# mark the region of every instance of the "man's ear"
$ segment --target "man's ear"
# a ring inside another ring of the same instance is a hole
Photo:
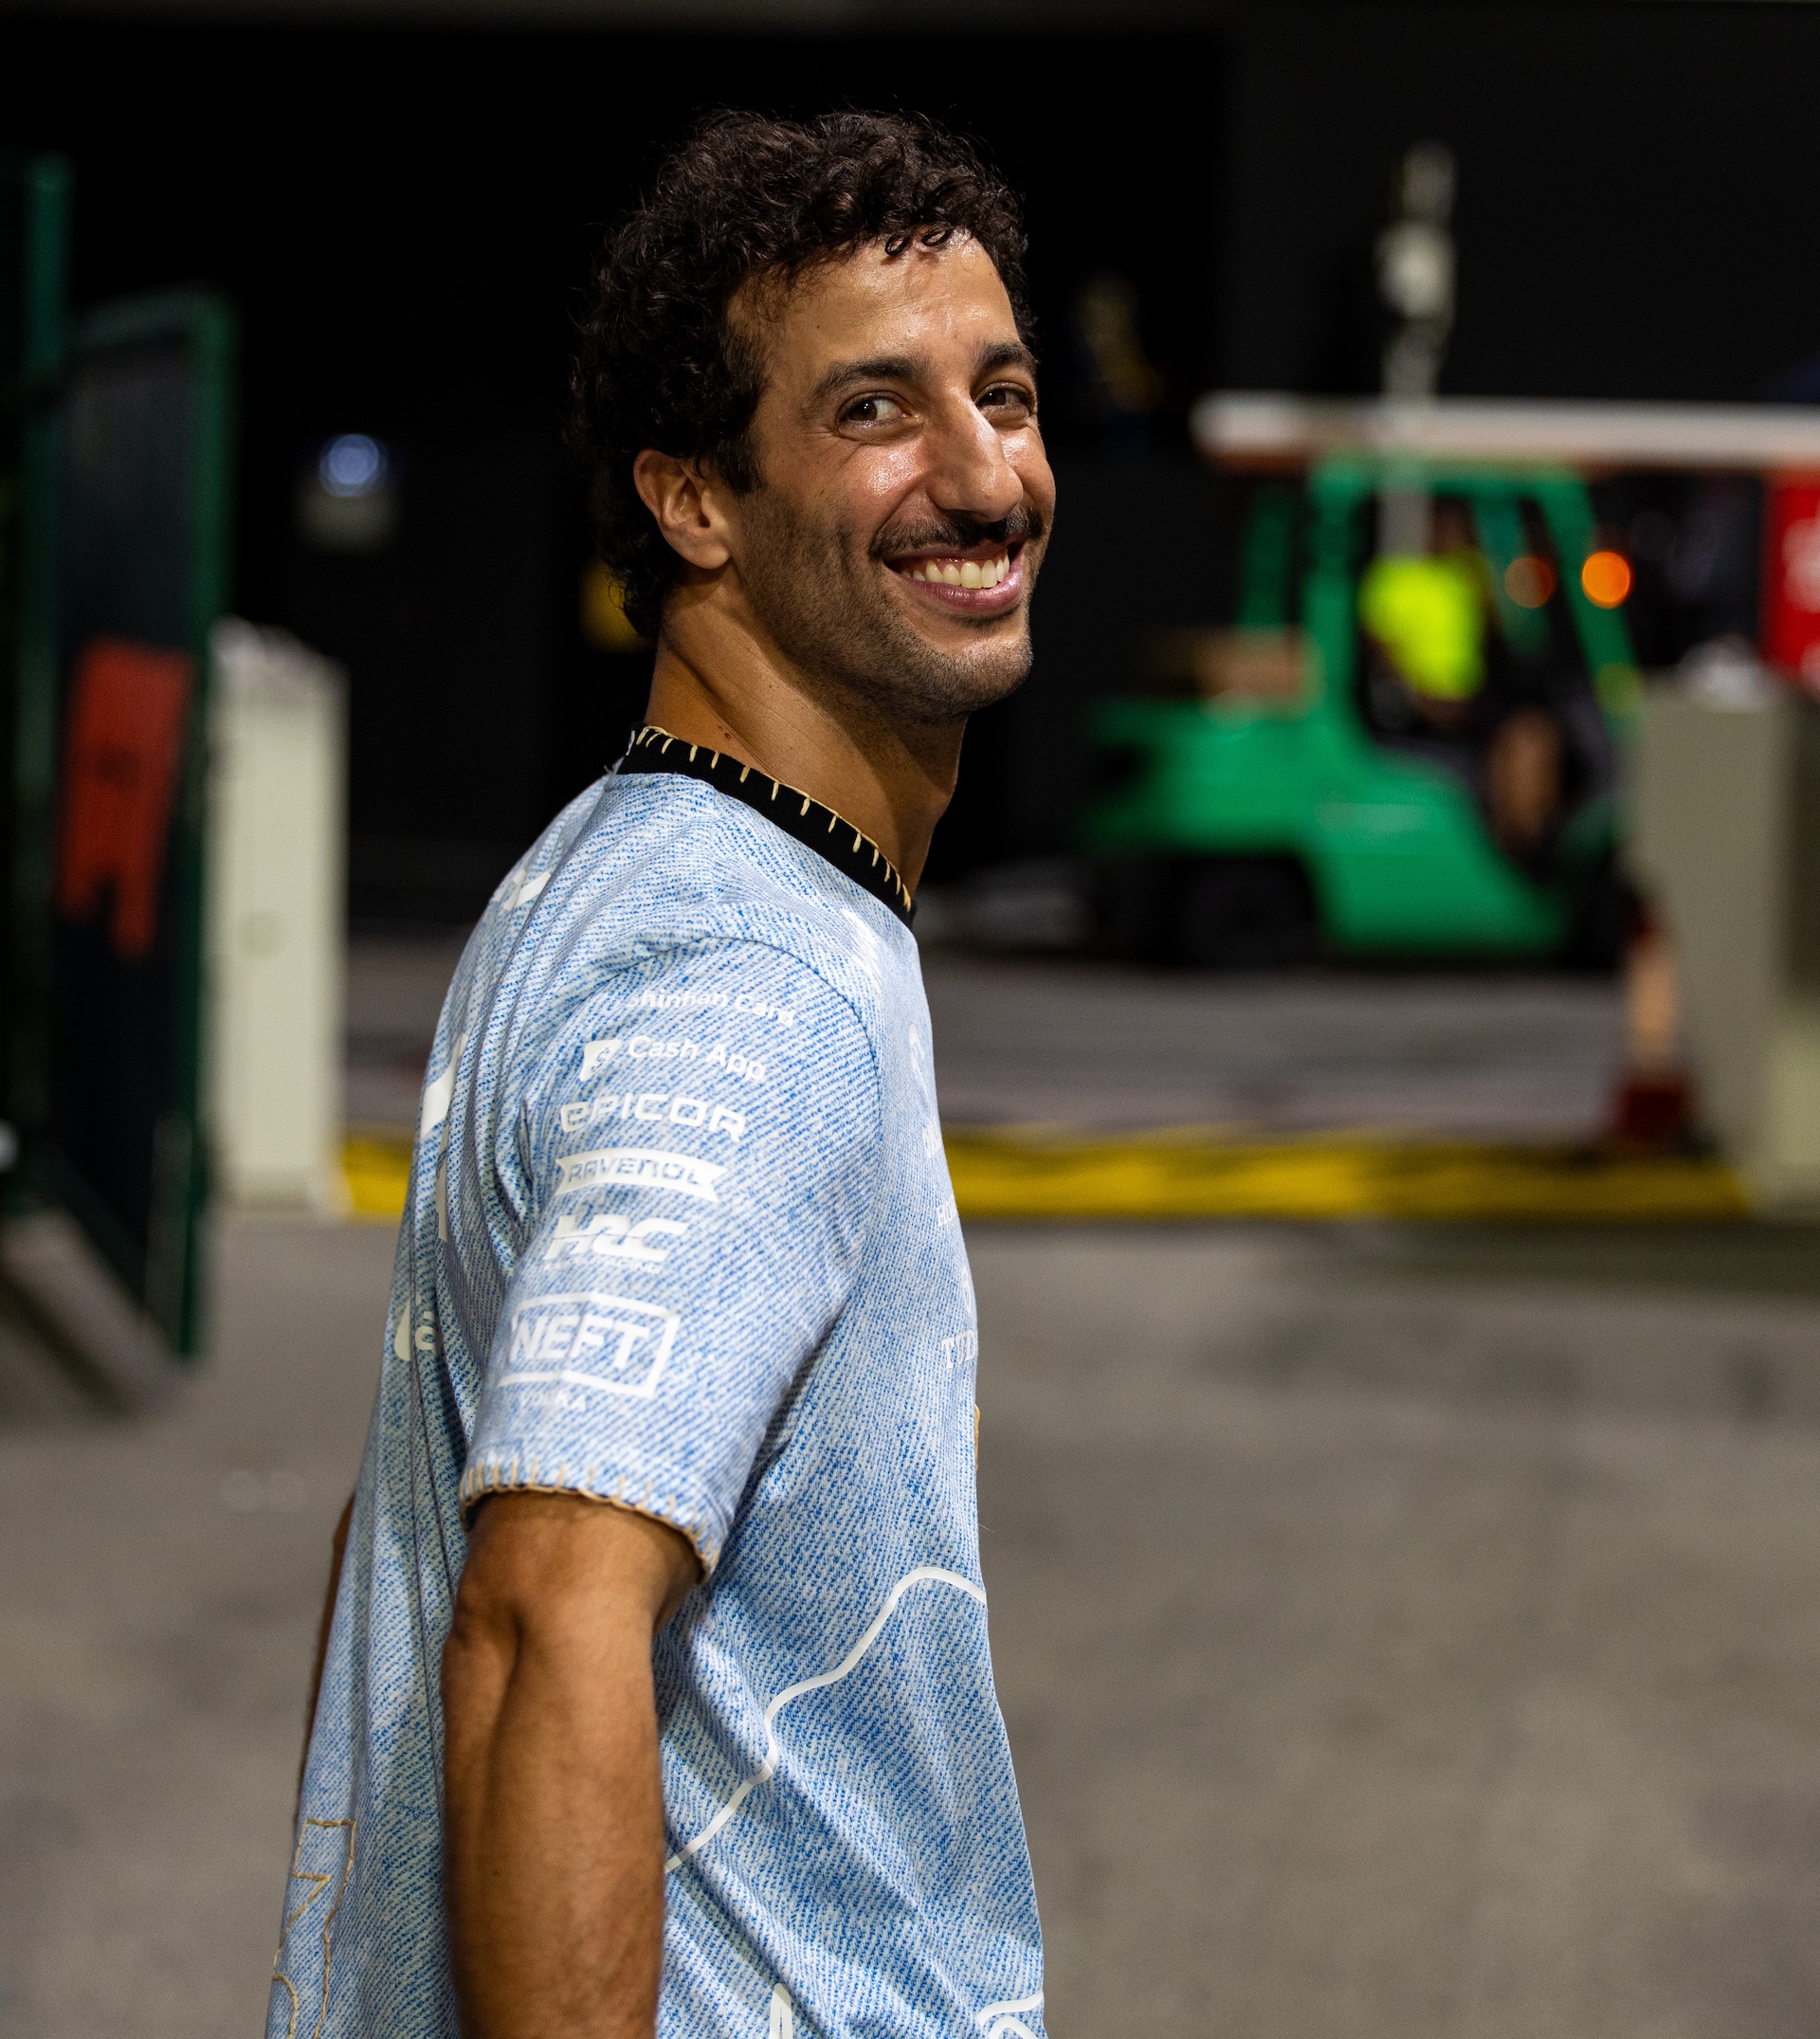
[[[647,448],[637,454],[632,474],[639,494],[667,542],[689,565],[706,573],[724,568],[732,555],[724,506],[724,491],[712,476],[677,457]]]

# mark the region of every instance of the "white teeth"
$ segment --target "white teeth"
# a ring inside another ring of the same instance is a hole
[[[909,577],[919,582],[976,590],[989,590],[999,585],[1010,575],[1010,555],[1000,555],[995,559],[983,563],[973,560],[941,562],[932,561],[920,562],[910,569]]]

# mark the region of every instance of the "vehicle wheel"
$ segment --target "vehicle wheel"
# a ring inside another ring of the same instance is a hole
[[[1290,858],[1230,858],[1192,866],[1184,874],[1176,898],[1175,948],[1178,960],[1192,967],[1240,970],[1286,969],[1312,960],[1318,950],[1319,923],[1312,890],[1302,866]]]

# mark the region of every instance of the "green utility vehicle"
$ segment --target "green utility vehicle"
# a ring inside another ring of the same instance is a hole
[[[1107,945],[1129,956],[1212,965],[1284,964],[1315,954],[1610,958],[1621,938],[1623,906],[1614,866],[1616,750],[1639,691],[1628,628],[1616,607],[1597,607],[1582,587],[1581,567],[1597,549],[1594,518],[1583,482],[1560,467],[1449,465],[1337,455],[1312,467],[1303,491],[1266,482],[1256,491],[1243,543],[1237,644],[1296,646],[1294,685],[1236,687],[1188,699],[1128,695],[1100,702],[1092,725],[1102,786],[1084,813],[1079,842],[1099,874]],[[1463,747],[1383,730],[1372,713],[1373,646],[1359,627],[1359,585],[1371,559],[1378,498],[1392,489],[1423,491],[1469,519],[1502,653],[1517,668],[1554,673],[1570,764],[1566,802],[1545,860],[1519,864],[1495,840]]]

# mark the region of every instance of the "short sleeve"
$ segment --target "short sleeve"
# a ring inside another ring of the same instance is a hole
[[[805,964],[775,948],[733,940],[640,964],[590,994],[539,1050],[516,1133],[529,1194],[529,1230],[500,1312],[462,1490],[465,1509],[489,1493],[518,1489],[573,1491],[632,1506],[682,1530],[712,1569],[765,1438],[844,1306],[853,1283],[880,1165],[880,1083],[870,1042],[853,1008]]]

